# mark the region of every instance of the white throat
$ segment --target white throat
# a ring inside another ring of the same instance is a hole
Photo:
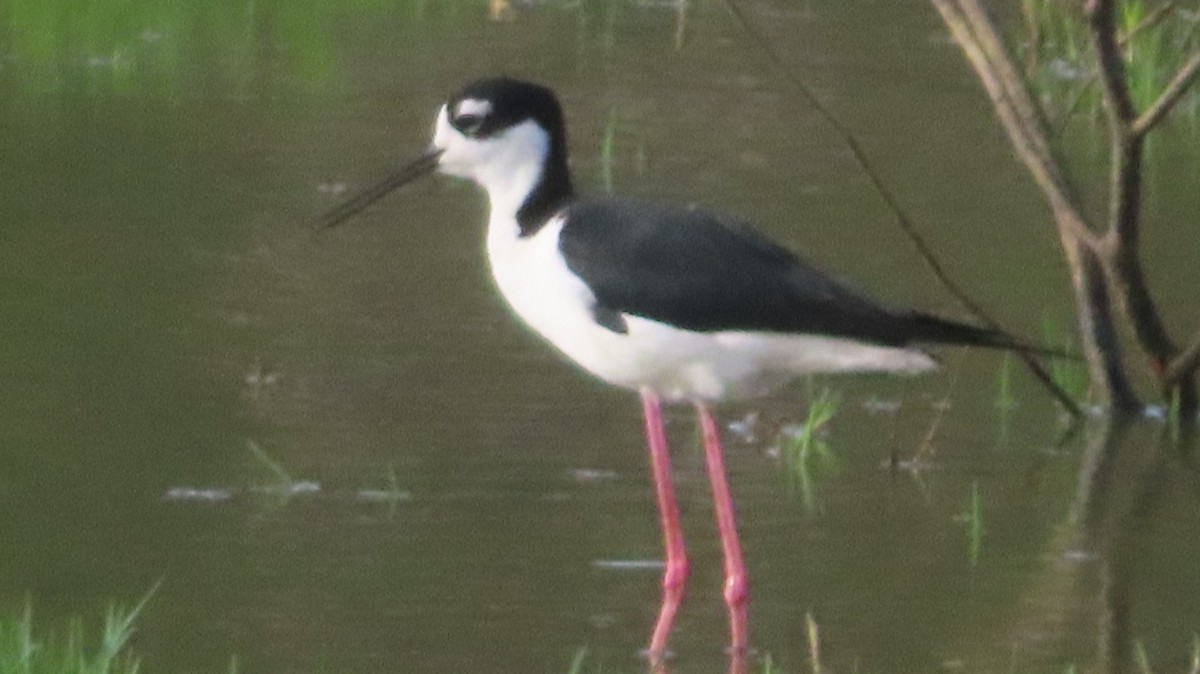
[[[443,150],[438,169],[446,174],[467,178],[482,186],[489,196],[493,226],[500,220],[515,222],[517,212],[541,178],[550,145],[550,136],[532,118],[487,138],[474,138],[463,135],[449,123],[447,109],[443,106],[436,123],[433,145]]]

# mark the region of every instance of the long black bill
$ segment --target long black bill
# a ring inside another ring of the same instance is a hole
[[[431,148],[415,160],[399,169],[381,181],[344,202],[327,213],[319,220],[322,229],[335,227],[361,211],[388,193],[433,171],[438,166],[438,159],[444,150]]]

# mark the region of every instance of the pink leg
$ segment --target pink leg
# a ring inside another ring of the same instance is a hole
[[[718,426],[708,406],[700,402],[695,403],[702,429],[707,468],[713,493],[718,527],[723,549],[725,577],[724,596],[730,616],[731,649],[735,656],[746,651],[748,643],[748,581],[736,525],[734,506],[727,478]]]
[[[649,648],[649,655],[653,661],[660,661],[666,652],[666,646],[676,613],[684,596],[689,569],[682,529],[680,523],[679,509],[672,482],[667,440],[662,419],[661,404],[657,395],[648,389],[642,389],[641,394],[661,525],[663,531],[666,559],[663,581],[663,595],[661,607]]]

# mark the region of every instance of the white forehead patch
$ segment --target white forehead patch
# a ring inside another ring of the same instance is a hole
[[[434,126],[434,132],[433,145],[443,149],[447,146],[449,137],[454,131],[449,122],[449,117],[448,110],[446,105],[442,105],[437,116]]]
[[[490,114],[493,108],[492,104],[489,100],[468,98],[460,101],[457,105],[454,112],[455,117],[466,115],[485,117]]]

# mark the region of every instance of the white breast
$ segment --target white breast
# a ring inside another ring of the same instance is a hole
[[[597,324],[593,318],[594,297],[587,285],[567,267],[558,249],[558,236],[563,224],[562,218],[555,218],[529,237],[517,237],[517,225],[511,218],[494,218],[489,224],[488,253],[494,278],[500,291],[518,316],[567,356],[598,376],[614,383],[613,369],[620,365],[609,362],[609,358],[627,350],[627,336],[615,333]]]
[[[594,296],[584,282],[569,269],[559,251],[558,237],[564,223],[561,217],[553,219],[529,238],[518,238],[516,222],[510,217],[496,217],[494,211],[487,238],[489,260],[498,288],[519,317],[566,356],[608,383],[634,389],[650,387],[669,400],[738,398],[762,395],[804,374],[842,372],[922,372],[936,367],[936,360],[916,349],[883,347],[829,337],[728,331],[704,333],[689,332],[657,321],[626,315],[628,333],[617,333],[597,324],[593,316]]]

